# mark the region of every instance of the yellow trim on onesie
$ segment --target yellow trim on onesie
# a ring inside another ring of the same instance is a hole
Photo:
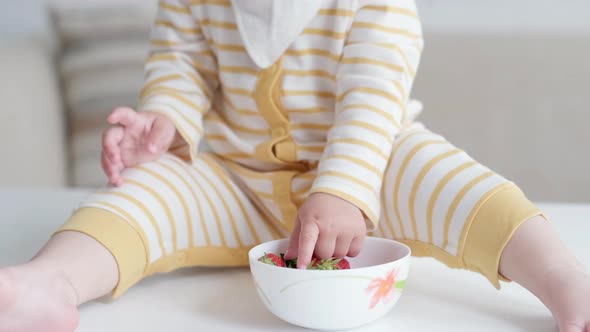
[[[258,82],[254,94],[255,99],[259,112],[269,125],[271,138],[267,141],[260,144],[256,147],[255,154],[256,159],[262,161],[282,165],[292,166],[293,169],[302,170],[306,169],[303,165],[297,162],[297,151],[295,143],[290,134],[290,123],[282,106],[281,96],[282,92],[281,89],[283,73],[282,64],[282,58],[274,64],[258,74]]]
[[[112,212],[99,208],[81,208],[75,212],[72,216],[56,233],[68,231],[80,232],[93,238],[106,248],[113,256],[117,263],[119,274],[119,281],[113,292],[114,299],[119,296],[136,283],[146,276],[146,269],[149,258],[147,239],[144,234],[138,233],[137,229],[142,229],[131,226],[130,222]]]
[[[532,218],[544,214],[534,204],[529,201],[518,187],[512,183],[506,183],[484,195],[476,205],[467,220],[460,238],[458,252],[456,256],[432,244],[413,240],[399,240],[411,248],[413,257],[432,257],[452,268],[458,268],[467,269],[481,274],[489,280],[496,288],[500,290],[500,281],[511,281],[499,273],[499,265],[501,256],[505,247],[522,223]]]
[[[496,288],[500,288],[499,280],[509,281],[499,274],[499,265],[502,252],[518,228],[527,220],[540,215],[544,216],[543,212],[527,199],[523,192],[515,185],[510,183],[495,194],[483,197],[478,204],[478,208],[472,222],[468,219],[460,239],[458,251],[459,257],[463,257],[463,262],[468,269],[482,274],[488,278]]]
[[[118,267],[119,275],[119,281],[112,293],[112,298],[116,299],[124,293],[131,287],[145,277],[157,273],[168,272],[182,267],[201,266],[214,266],[235,267],[248,265],[248,252],[254,246],[248,246],[233,248],[214,246],[205,246],[176,251],[160,258],[154,262],[148,264],[147,240],[144,235],[137,232],[126,219],[112,212],[100,208],[87,207],[77,210],[72,216],[55,234],[68,231],[80,232],[93,238],[106,248],[114,257]]]

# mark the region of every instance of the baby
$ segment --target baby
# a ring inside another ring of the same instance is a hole
[[[584,269],[568,251],[541,213],[524,195],[517,186],[473,160],[470,156],[414,121],[421,104],[408,99],[423,47],[420,23],[413,0],[308,0],[286,1],[260,0],[162,0],[153,30],[152,51],[146,65],[146,77],[137,112],[127,108],[115,109],[108,119],[113,126],[104,132],[102,165],[112,185],[89,197],[30,263],[0,270],[0,332],[74,332],[78,323],[77,306],[107,294],[117,297],[146,276],[189,266],[246,266],[248,249],[259,243],[290,236],[287,258],[298,257],[298,266],[303,269],[314,255],[322,258],[358,255],[367,234],[406,242],[416,256],[431,256],[454,268],[465,268],[481,274],[498,288],[500,281],[514,280],[531,291],[552,311],[561,332],[590,331],[590,279]],[[204,137],[211,153],[197,152]]]

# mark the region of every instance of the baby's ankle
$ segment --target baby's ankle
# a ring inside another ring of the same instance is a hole
[[[3,286],[0,290],[0,332],[58,331],[75,331],[79,321],[79,314],[76,307],[76,300],[75,291],[65,276],[54,266],[42,267],[31,262],[23,265],[0,269],[0,282]]]
[[[53,286],[59,293],[63,295],[63,299],[69,304],[75,306],[79,305],[77,290],[66,272],[56,266],[59,264],[54,264],[49,260],[33,260],[22,267],[30,271],[30,273],[35,273],[46,278],[47,278],[53,282]]]
[[[551,309],[552,304],[560,297],[560,293],[563,291],[564,287],[575,287],[581,283],[586,283],[590,281],[590,276],[582,266],[569,264],[567,265],[548,267],[545,273],[539,276],[538,283],[538,291],[534,294]]]

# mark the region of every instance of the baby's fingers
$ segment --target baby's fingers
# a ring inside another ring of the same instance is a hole
[[[165,117],[160,115],[161,116],[157,116],[152,124],[148,137],[148,151],[153,154],[159,154],[167,151],[174,138],[176,131],[173,123]]]
[[[121,162],[121,151],[119,145],[123,139],[124,135],[124,128],[117,126],[109,128],[104,131],[102,139],[103,151],[108,158],[114,163],[118,163]]]
[[[133,109],[125,107],[121,107],[116,109],[111,113],[107,119],[108,122],[113,125],[119,124],[128,127],[132,126],[136,121],[137,117],[137,113]]]
[[[294,229],[289,239],[289,246],[285,254],[285,259],[290,260],[298,257],[298,251],[299,243],[300,231],[301,229],[299,219],[297,219],[295,225]]]
[[[104,131],[103,138],[103,150],[101,160],[102,166],[111,184],[119,185],[123,182],[120,178],[120,171],[124,168],[121,153],[120,144],[124,136],[124,128],[120,127],[112,127]]]
[[[318,226],[314,223],[310,222],[302,222],[301,226],[301,230],[299,238],[299,247],[297,267],[299,269],[306,269],[311,262],[311,261],[318,238],[319,234],[319,230]]]
[[[105,173],[105,174],[109,180],[109,182],[111,182],[111,178],[113,171],[111,163],[106,156],[104,150],[101,154],[101,165]]]
[[[366,236],[363,233],[362,235],[355,237],[351,242],[349,250],[347,254],[350,257],[354,257],[358,256],[361,251],[362,247],[363,247]]]
[[[101,164],[106,175],[109,180],[109,183],[119,186],[122,185],[122,180],[120,177],[120,172],[123,168],[121,166],[116,164],[110,160],[107,156],[103,150],[101,157]]]
[[[352,236],[342,235],[341,235],[337,238],[336,242],[333,256],[338,258],[342,258],[346,256],[349,252],[352,240],[353,240]]]
[[[315,249],[316,256],[321,259],[325,259],[333,257],[336,245],[336,240],[337,238],[335,234],[328,232],[320,232],[319,238],[316,244]]]

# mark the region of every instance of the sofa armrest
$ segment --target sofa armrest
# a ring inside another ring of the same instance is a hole
[[[65,131],[64,118],[64,109],[61,104],[60,89],[54,66],[54,54],[56,44],[53,40],[48,18],[41,4],[31,9],[32,0],[14,3],[4,8],[0,16],[0,37],[3,41],[0,45],[0,87],[0,153],[3,161],[0,165],[0,186],[64,186],[66,182],[66,156],[64,142]],[[27,18],[19,23],[13,20],[11,24],[10,17]]]

